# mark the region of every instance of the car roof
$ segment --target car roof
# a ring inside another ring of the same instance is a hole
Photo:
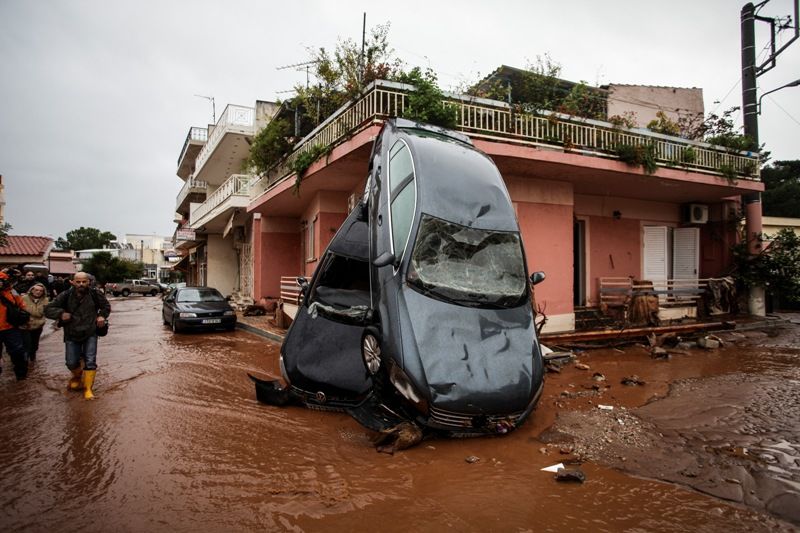
[[[472,146],[455,138],[420,129],[392,126],[394,136],[406,142],[411,150],[416,179],[417,196],[420,212],[465,226],[500,231],[519,231],[515,212],[503,179],[493,161],[486,155]]]

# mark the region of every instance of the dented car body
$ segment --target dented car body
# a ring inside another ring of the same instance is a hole
[[[514,209],[499,171],[488,157],[474,148],[465,135],[400,119],[388,120],[374,143],[364,197],[334,236],[310,281],[299,278],[304,300],[281,348],[281,370],[291,397],[312,408],[345,410],[368,428],[381,431],[407,420],[424,428],[459,436],[505,433],[523,423],[534,407],[542,391],[543,363],[532,312],[530,282],[544,278],[540,272],[528,279],[524,253]]]

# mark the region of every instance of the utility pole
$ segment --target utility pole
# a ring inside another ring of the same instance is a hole
[[[800,36],[800,0],[794,0],[794,36],[779,49],[776,49],[776,32],[791,28],[792,20],[790,16],[785,23],[780,19],[758,16],[758,11],[771,0],[764,0],[756,5],[748,3],[741,8],[742,105],[744,128],[744,134],[751,139],[755,151],[759,151],[760,143],[758,127],[759,101],[757,93],[757,78],[776,66],[776,57]],[[746,240],[749,254],[755,255],[761,252],[762,216],[761,194],[757,192],[741,196],[746,219]],[[755,21],[769,23],[771,30],[771,53],[761,65],[756,65]],[[754,287],[750,289],[749,302],[749,310],[751,314],[761,316],[766,315],[765,302],[765,291],[763,287]]]

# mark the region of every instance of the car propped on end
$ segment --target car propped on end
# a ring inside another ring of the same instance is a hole
[[[281,404],[294,400],[313,408],[345,410],[366,427],[383,432],[407,421],[426,429],[458,436],[507,433],[522,424],[536,405],[543,387],[543,362],[531,305],[531,285],[544,279],[543,272],[528,276],[525,255],[515,212],[500,173],[490,158],[475,148],[468,137],[458,133],[400,119],[388,120],[374,143],[364,196],[333,238],[310,281],[298,277],[304,301],[281,346],[281,370],[288,387],[255,379],[260,400]]]

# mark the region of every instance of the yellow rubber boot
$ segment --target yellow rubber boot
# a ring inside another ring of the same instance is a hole
[[[72,376],[69,380],[68,385],[68,390],[73,391],[79,391],[83,388],[82,381],[82,376],[83,372],[82,367],[80,367],[71,370]]]
[[[84,399],[89,400],[95,399],[95,396],[93,395],[92,388],[95,378],[96,370],[83,370],[83,377]]]

